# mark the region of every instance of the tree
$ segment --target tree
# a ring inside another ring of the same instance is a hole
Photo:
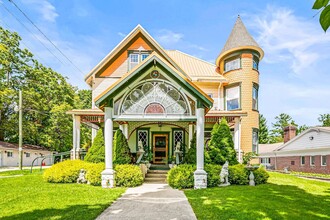
[[[320,114],[320,118],[319,116],[318,121],[322,123],[322,126],[330,126],[330,114]]]
[[[189,148],[187,153],[186,154],[184,159],[184,163],[191,164],[196,164],[196,132],[193,136],[193,137],[190,141],[190,148]]]
[[[284,137],[284,128],[287,126],[292,125],[297,127],[297,125],[294,121],[290,115],[283,113],[279,114],[281,115],[275,117],[276,121],[275,123],[272,123],[273,130],[272,128],[270,138],[270,143],[273,143],[282,142]]]
[[[232,165],[238,163],[236,155],[236,152],[234,148],[234,144],[231,132],[229,127],[225,118],[222,118],[220,124],[216,123],[213,127],[211,134],[211,139],[210,141],[208,154],[211,162],[213,164],[218,164],[222,165],[227,161]]]
[[[114,136],[113,145],[113,158],[114,164],[127,164],[131,163],[131,155],[130,150],[127,139],[126,138],[120,129],[118,129],[115,134]]]
[[[66,151],[70,149],[72,145],[72,118],[64,113],[69,109],[78,108],[87,106],[87,102],[91,103],[91,92],[87,90],[80,91],[67,82],[67,78],[49,68],[45,67],[36,60],[31,52],[26,49],[22,49],[20,45],[21,38],[17,33],[6,30],[0,27],[0,129],[0,141],[18,142],[18,114],[14,110],[18,102],[18,96],[19,90],[22,90],[23,96],[23,143],[43,146],[49,149],[59,151]],[[81,126],[81,139],[82,143],[86,143],[90,142],[91,137],[89,128]]]
[[[296,131],[296,135],[300,134],[301,133],[309,128],[309,126],[308,126],[304,124],[305,125],[298,126],[297,130]]]
[[[105,160],[105,146],[103,132],[102,128],[100,128],[97,133],[97,134],[94,139],[92,146],[88,151],[84,159],[86,161],[95,163],[104,162]]]
[[[259,143],[261,144],[265,144],[269,143],[269,135],[267,123],[266,119],[261,113],[259,116]]]
[[[330,7],[329,0],[315,0],[314,4],[312,8],[313,9],[318,10],[321,12],[319,20],[319,22],[324,31],[326,32],[330,25]]]

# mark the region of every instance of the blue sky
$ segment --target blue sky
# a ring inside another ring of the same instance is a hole
[[[67,76],[72,84],[81,88],[88,88],[83,80],[84,76],[139,23],[166,49],[177,49],[205,60],[213,62],[223,47],[239,13],[251,34],[265,51],[265,56],[260,65],[260,112],[266,116],[269,124],[274,121],[274,117],[283,112],[290,114],[298,124],[318,125],[317,117],[323,113],[330,113],[330,35],[324,33],[318,23],[318,16],[313,17],[317,11],[311,10],[314,0],[266,1],[259,0],[249,1],[194,1],[157,0],[137,1],[73,0],[69,1],[41,0],[14,0],[17,4],[60,49],[78,66],[82,73],[74,67],[40,35],[8,0],[0,0],[0,25],[13,31],[17,31],[23,38],[23,47],[28,47],[42,63]],[[29,32],[11,15],[6,11],[5,7],[29,28]],[[53,55],[41,44],[43,43],[52,51]]]

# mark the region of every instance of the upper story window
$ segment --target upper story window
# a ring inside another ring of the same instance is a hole
[[[236,57],[236,58],[228,60],[225,60],[224,71],[227,72],[233,70],[242,68],[241,67],[241,61],[240,57]]]
[[[11,151],[7,151],[7,157],[13,157],[13,152]]]
[[[236,86],[234,87],[226,88],[225,91],[225,95],[226,103],[225,101],[226,106],[226,110],[235,110],[240,109],[240,86]]]
[[[254,110],[258,110],[258,92],[259,86],[257,84],[253,84],[252,97],[252,109]]]
[[[132,69],[142,61],[144,60],[149,56],[150,52],[148,51],[129,51],[129,70],[131,70]]]
[[[259,61],[258,57],[254,56],[253,57],[253,69],[258,70],[259,65]]]

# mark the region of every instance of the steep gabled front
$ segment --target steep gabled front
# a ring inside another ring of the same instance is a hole
[[[150,56],[107,89],[95,99],[96,106],[100,107],[101,109],[106,106],[113,106],[115,110],[115,116],[120,117],[124,117],[125,113],[121,110],[124,108],[128,109],[127,103],[131,103],[133,106],[133,102],[140,106],[142,105],[140,102],[143,102],[143,107],[144,109],[137,108],[130,113],[135,113],[134,119],[137,119],[135,115],[140,115],[144,119],[148,116],[152,115],[152,118],[171,118],[180,116],[181,119],[195,118],[195,108],[202,106],[208,110],[212,107],[213,101],[209,96],[202,91],[187,78],[164,59],[156,53],[152,53]],[[186,107],[186,111],[183,111],[183,106]],[[136,98],[131,94],[136,93]],[[150,112],[152,107],[155,112]],[[127,113],[125,119],[129,119]],[[134,107],[130,106],[131,110]],[[157,107],[159,112],[156,111]]]

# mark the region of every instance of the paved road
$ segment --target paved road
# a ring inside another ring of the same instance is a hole
[[[158,220],[196,220],[196,217],[186,197],[183,192],[175,189],[173,189],[166,184],[144,184],[141,186],[127,189],[123,196],[116,201],[99,216],[96,220]]]

